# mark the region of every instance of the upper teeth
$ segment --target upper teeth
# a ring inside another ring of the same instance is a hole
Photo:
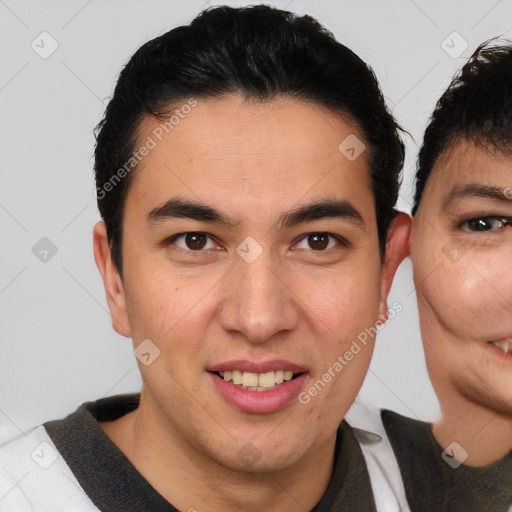
[[[226,381],[231,381],[236,385],[245,389],[254,390],[263,390],[271,388],[293,378],[293,371],[288,371],[280,370],[261,373],[244,372],[236,370],[232,371],[219,371],[220,376]]]
[[[512,352],[512,339],[508,338],[507,339],[498,341],[493,341],[489,343],[491,343],[502,350],[507,354],[508,352]]]

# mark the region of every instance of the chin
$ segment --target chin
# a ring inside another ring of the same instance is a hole
[[[501,379],[491,378],[487,375],[479,375],[476,371],[469,376],[461,376],[453,378],[452,380],[459,393],[467,399],[498,414],[512,417],[512,376],[507,379]]]
[[[237,451],[226,456],[226,453],[209,453],[210,458],[216,461],[218,464],[231,471],[244,474],[260,475],[278,473],[294,465],[301,456],[297,452],[297,447],[286,446],[286,448],[283,452],[279,452],[274,448],[257,447],[254,443],[248,442]]]

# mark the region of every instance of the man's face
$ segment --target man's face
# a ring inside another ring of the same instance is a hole
[[[381,302],[381,265],[375,215],[366,152],[351,162],[337,147],[350,135],[363,136],[337,114],[302,101],[279,99],[267,104],[249,103],[234,95],[218,100],[198,100],[197,106],[140,162],[126,200],[123,225],[123,281],[128,320],[135,347],[148,338],[161,353],[150,365],[140,364],[147,399],[151,402],[154,420],[179,440],[229,468],[245,471],[274,471],[291,465],[333,438],[335,431],[359,390],[372,357],[373,339],[345,364],[338,363],[361,332],[374,325],[384,307]],[[184,209],[168,202],[175,199],[206,205],[220,214],[230,225],[201,214],[200,208]],[[281,216],[327,200],[339,202],[337,208],[319,206],[297,216]],[[147,119],[139,136],[142,142],[153,132],[160,122]],[[298,400],[331,368],[331,378],[325,377],[315,396]]]
[[[430,177],[413,224],[411,249],[422,333],[429,372],[443,407],[454,391],[472,401],[498,411],[512,412],[512,287],[512,159],[501,156],[465,141],[459,141],[438,159]]]

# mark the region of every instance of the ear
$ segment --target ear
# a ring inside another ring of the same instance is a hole
[[[408,249],[409,255],[412,255],[414,242],[414,234],[418,221],[418,216],[416,215],[415,217],[411,217],[411,226],[408,238]]]
[[[410,215],[399,212],[393,220],[390,226],[386,248],[385,258],[382,272],[381,283],[381,300],[379,312],[379,319],[383,324],[388,318],[388,312],[387,299],[397,268],[409,253],[409,248],[412,219]]]
[[[125,292],[122,280],[116,267],[113,262],[105,223],[100,221],[94,226],[93,235],[93,244],[95,261],[103,280],[108,305],[111,315],[113,328],[121,335],[127,337],[131,337],[131,331],[129,325],[127,311]]]

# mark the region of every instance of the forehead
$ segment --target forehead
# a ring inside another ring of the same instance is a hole
[[[510,185],[512,181],[512,155],[505,155],[489,145],[481,144],[464,139],[458,139],[451,144],[440,156],[433,167],[432,172],[427,184],[431,193],[438,193],[449,192],[449,187],[461,184],[477,182],[490,186]]]
[[[184,194],[191,198],[207,199],[209,203],[237,208],[241,214],[250,207],[252,212],[265,212],[287,202],[292,204],[309,195],[316,196],[331,195],[337,191],[342,198],[362,198],[369,206],[373,204],[366,148],[356,159],[350,159],[342,152],[346,139],[359,152],[365,141],[356,125],[337,113],[315,104],[283,97],[269,102],[248,102],[238,95],[231,95],[218,99],[197,99],[197,104],[174,119],[175,123],[162,132],[161,127],[165,121],[147,117],[140,126],[138,144],[143,144],[150,138],[154,140],[154,146],[138,165],[127,201],[132,197],[154,205],[177,193]]]

